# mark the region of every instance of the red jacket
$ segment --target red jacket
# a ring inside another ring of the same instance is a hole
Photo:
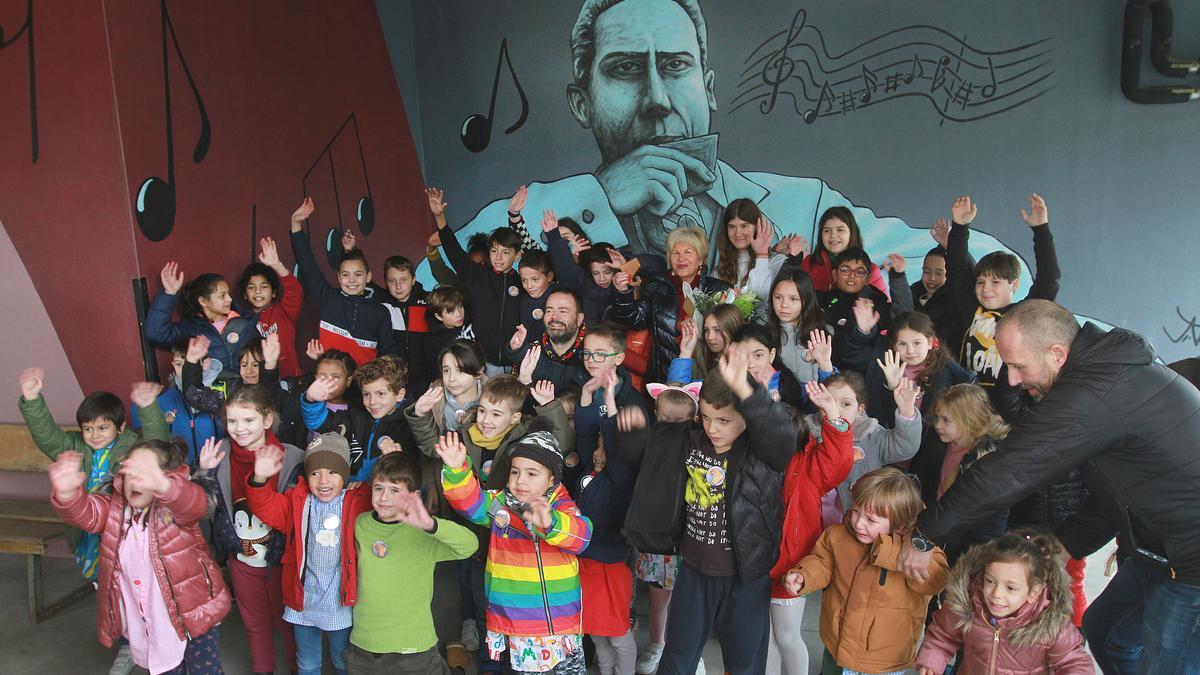
[[[278,364],[279,377],[283,378],[298,377],[301,373],[296,347],[296,337],[295,324],[300,314],[304,297],[303,288],[294,275],[280,276],[282,290],[281,297],[258,314],[256,327],[260,335],[264,337],[273,332],[279,336],[281,348]]]
[[[298,612],[304,610],[304,591],[302,576],[305,564],[305,546],[308,518],[308,500],[310,496],[306,475],[301,475],[294,486],[282,494],[269,485],[257,486],[251,483],[252,475],[247,477],[247,498],[251,511],[270,527],[285,534],[287,543],[282,562],[282,580],[284,600],[287,606]],[[341,594],[343,605],[353,607],[357,601],[357,572],[354,524],[360,514],[371,510],[371,483],[365,483],[345,492],[342,511]]]
[[[208,500],[203,489],[189,480],[188,467],[183,466],[166,473],[171,485],[166,496],[153,502],[146,516],[152,528],[150,539],[152,564],[176,633],[180,639],[190,639],[205,634],[229,613],[231,601],[220,570],[209,554],[208,546],[198,527],[198,522],[208,514]],[[125,535],[125,516],[126,502],[123,491],[123,476],[114,476],[112,494],[86,494],[81,491],[71,502],[64,502],[52,494],[51,503],[66,523],[101,536],[97,600],[97,632],[100,642],[110,648],[122,636],[121,599],[117,560],[120,543]]]
[[[853,434],[851,428],[841,431],[832,426],[827,419],[822,421],[822,443],[810,434],[805,449],[794,454],[785,472],[782,495],[784,507],[784,518],[779,558],[770,573],[773,598],[795,597],[782,588],[781,580],[802,558],[810,553],[822,532],[821,507],[822,496],[839,485],[848,475],[853,465]]]
[[[799,267],[812,278],[814,290],[819,292],[832,290],[835,286],[833,267],[828,253],[822,251],[819,256],[815,254],[805,257]],[[871,263],[868,283],[882,292],[890,301],[891,297],[888,282],[878,265]]]

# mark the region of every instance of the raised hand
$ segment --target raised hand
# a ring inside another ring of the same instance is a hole
[[[1031,227],[1036,227],[1044,225],[1048,223],[1048,212],[1045,200],[1039,195],[1035,193],[1030,196],[1030,210],[1021,209],[1021,218]]]
[[[617,414],[616,421],[618,430],[622,432],[629,432],[644,428],[646,425],[646,420],[645,415],[640,408],[634,406],[620,409]]]
[[[631,284],[630,276],[625,272],[621,271],[616,273],[613,278],[612,283],[615,290],[621,293],[625,293],[628,292]]]
[[[430,413],[438,401],[442,400],[444,390],[442,386],[438,385],[434,385],[430,387],[419,397],[414,406],[414,413],[418,416],[423,416]]]
[[[441,240],[439,232],[436,231],[432,234],[431,234],[427,241],[427,246],[430,251],[435,250],[441,246]]]
[[[809,399],[817,409],[821,411],[826,419],[833,420],[841,417],[841,413],[836,401],[824,385],[817,381],[813,380],[805,383],[805,390]]]
[[[462,468],[466,465],[467,453],[467,449],[461,441],[458,432],[448,432],[439,439],[435,445],[435,450],[438,455],[446,466],[456,470]]]
[[[904,417],[911,418],[916,414],[916,401],[921,396],[922,392],[921,388],[916,385],[914,381],[908,378],[902,378],[895,389],[894,394],[898,414]]]
[[[547,530],[553,525],[552,514],[552,510],[548,501],[544,496],[538,496],[529,502],[528,508],[523,515],[523,518],[529,527],[536,527],[542,530]]]
[[[425,192],[427,196],[430,209],[433,214],[439,221],[439,230],[442,226],[442,222],[447,205],[443,198],[445,193],[441,190],[436,188],[427,188]]]
[[[774,248],[775,252],[789,256],[807,256],[811,250],[808,241],[803,237],[797,234],[793,234],[784,237],[778,242]]]
[[[935,222],[929,229],[930,236],[937,244],[944,248],[948,248],[948,239],[950,227],[950,223],[944,218],[938,218]]]
[[[264,484],[272,477],[280,473],[282,469],[282,462],[284,455],[282,448],[274,445],[264,445],[256,451],[253,472],[254,483]]]
[[[770,250],[770,243],[774,233],[774,228],[771,222],[764,216],[760,215],[756,225],[755,233],[751,241],[751,248],[756,257],[768,257]]]
[[[525,343],[528,333],[526,327],[522,324],[518,324],[509,342],[509,348],[513,351],[519,350]]]
[[[123,459],[120,473],[130,487],[137,491],[153,493],[160,496],[170,489],[170,482],[160,466],[156,455],[149,453],[134,453]]]
[[[905,364],[894,350],[887,350],[882,361],[877,359],[877,364],[882,370],[885,376],[886,388],[894,390],[897,388],[905,371]]]
[[[572,256],[577,259],[578,257],[583,251],[590,250],[591,246],[590,242],[585,237],[577,236],[569,244]]]
[[[325,350],[319,339],[310,339],[306,346],[306,356],[314,361],[320,358],[320,356],[324,354]]]
[[[132,403],[140,409],[144,409],[155,402],[158,395],[162,392],[163,388],[161,384],[153,382],[138,382],[133,384],[131,388],[130,399]]]
[[[189,338],[187,350],[185,356],[185,360],[190,363],[200,363],[203,359],[207,357],[210,346],[210,340],[206,337],[201,335]]]
[[[680,323],[680,349],[679,353],[681,358],[692,358],[696,346],[698,341],[698,331],[693,319],[687,318]]]
[[[315,206],[311,197],[305,197],[300,206],[294,212],[291,217],[290,223],[292,232],[299,232],[304,224],[315,210]]]
[[[527,187],[521,184],[510,200],[507,207],[509,213],[518,214],[524,209],[527,200],[528,192]]]
[[[534,375],[541,356],[541,350],[540,345],[532,345],[526,352],[518,369],[518,381],[523,384],[528,385],[532,384]]]
[[[743,401],[753,393],[753,388],[748,381],[748,355],[736,344],[732,344],[723,351],[718,364],[718,368],[722,378],[738,399]]]
[[[435,524],[418,492],[410,492],[397,497],[399,509],[398,518],[400,522],[415,528],[428,532],[432,530]]]
[[[788,572],[785,576],[783,582],[784,589],[793,595],[798,595],[803,588],[804,584],[804,577],[798,570],[794,569]]]
[[[616,270],[620,270],[629,262],[622,253],[615,248],[611,248],[607,250],[610,261],[609,266]]]
[[[385,455],[403,451],[401,444],[394,440],[389,436],[381,436],[377,442],[377,445],[382,455]]]
[[[18,378],[22,396],[27,401],[33,401],[39,397],[44,386],[45,374],[44,369],[37,367],[32,367],[24,370],[20,373]]]
[[[263,360],[263,370],[272,370],[276,368],[281,354],[281,344],[277,333],[270,333],[264,338],[262,346]]]
[[[217,468],[225,456],[226,452],[217,450],[221,444],[213,437],[209,437],[205,442],[200,451],[198,463],[200,468],[204,470],[209,470]]]
[[[828,372],[832,372],[833,368],[832,360],[832,353],[833,349],[831,337],[824,330],[813,330],[810,334],[810,339],[807,346],[810,357],[814,360],[821,371]]]
[[[530,389],[530,393],[539,406],[543,406],[554,400],[555,396],[555,386],[550,380],[540,380]]]
[[[350,229],[346,229],[343,234],[341,241],[342,248],[344,252],[348,252],[354,249],[356,245],[356,238],[354,234]]]
[[[558,228],[558,221],[554,209],[547,209],[543,211],[543,215],[541,223],[543,231],[548,234],[553,232],[557,232]]]
[[[265,237],[260,240],[260,252],[258,256],[259,262],[273,269],[281,276],[287,276],[289,273],[288,269],[282,263],[279,257],[278,252],[277,245],[271,237]]]
[[[884,264],[884,268],[899,273],[904,273],[906,269],[906,260],[900,253],[891,253],[887,255],[887,260]]]
[[[306,391],[306,395],[309,400],[315,402],[325,402],[331,397],[334,384],[328,380],[322,379],[315,379]]]
[[[169,295],[176,295],[182,287],[184,280],[184,275],[179,269],[178,263],[174,261],[170,261],[164,265],[161,271],[160,276],[163,291]]]
[[[953,222],[960,225],[968,225],[974,220],[977,215],[977,206],[974,204],[969,196],[959,196],[954,202],[951,210]]]
[[[863,335],[870,335],[874,330],[880,319],[880,315],[874,308],[874,303],[867,299],[859,297],[856,301],[852,309],[858,329]]]
[[[60,501],[71,501],[85,485],[88,478],[82,471],[82,456],[79,452],[63,451],[48,468],[48,475],[53,489],[53,493]]]

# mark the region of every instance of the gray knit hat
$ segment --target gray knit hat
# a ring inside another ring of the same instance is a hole
[[[510,459],[525,457],[541,464],[549,469],[556,481],[561,482],[564,464],[564,457],[557,438],[548,431],[535,431],[527,434],[512,445],[509,451]]]
[[[350,471],[350,450],[348,442],[341,434],[329,432],[317,436],[308,444],[304,459],[305,473],[309,474],[321,468],[327,469],[342,476],[344,481],[349,481]]]

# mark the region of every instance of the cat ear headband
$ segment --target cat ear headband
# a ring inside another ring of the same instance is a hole
[[[702,382],[697,381],[685,385],[679,386],[669,385],[657,383],[650,383],[645,386],[652,399],[657,400],[661,393],[668,390],[680,391],[693,400],[694,404],[698,407],[699,403],[699,398]]]

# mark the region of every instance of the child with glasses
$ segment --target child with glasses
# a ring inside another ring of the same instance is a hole
[[[881,317],[879,324],[881,331],[886,331],[893,315],[913,309],[912,295],[905,278],[905,259],[897,254],[888,255],[889,281],[891,300],[876,287],[867,283],[873,264],[864,250],[856,248],[850,248],[843,252],[834,271],[834,288],[820,293],[820,299],[826,322],[834,327],[834,365],[845,368],[842,358],[847,332],[857,329],[853,309],[859,299],[866,301]]]

